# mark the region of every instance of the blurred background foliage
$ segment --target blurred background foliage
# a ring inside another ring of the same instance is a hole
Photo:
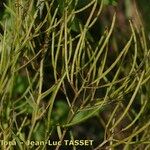
[[[41,1],[17,0],[15,2],[11,0],[0,0],[0,34],[1,38],[0,45],[0,57],[1,61],[0,70],[1,84],[0,88],[1,104],[0,115],[1,121],[0,130],[2,139],[10,140],[15,139],[17,142],[17,146],[11,149],[26,149],[27,147],[20,144],[21,141],[32,140],[43,140],[80,139],[94,139],[94,145],[86,149],[107,149],[111,147],[115,149],[141,149],[150,147],[149,140],[150,138],[148,117],[149,119],[150,106],[147,102],[150,96],[148,92],[150,88],[149,79],[149,55],[147,41],[149,42],[150,26],[150,17],[149,13],[150,5],[150,0],[128,0],[103,0],[103,6],[101,0],[94,1],[90,0],[74,0],[70,1],[54,0],[50,1],[46,0]],[[116,127],[114,121],[119,120],[120,114],[125,114],[127,110],[127,115],[120,121],[120,125]],[[106,40],[105,50],[100,57],[97,57]],[[134,98],[134,93],[136,98],[131,108],[127,109],[126,108]],[[49,147],[36,146],[36,148],[43,149],[49,149]],[[115,25],[112,24],[115,12],[116,16]],[[117,64],[112,70],[111,66],[117,60]],[[106,41],[111,29],[114,31]],[[103,75],[102,79],[97,80],[99,74]],[[1,149],[11,148],[8,146],[1,146]],[[74,147],[71,149],[85,149],[82,147]],[[93,9],[93,14],[90,21],[89,17]],[[131,128],[127,127],[132,123],[135,124]],[[69,50],[69,54],[65,54],[65,49]],[[129,130],[122,131],[126,126]],[[142,130],[139,135],[137,132],[141,129]],[[133,130],[135,130],[136,136],[134,136]],[[77,49],[80,53],[76,55]],[[104,75],[107,70],[111,70]],[[118,118],[113,120],[111,117]],[[146,142],[143,145],[142,140]],[[71,14],[76,11],[75,15]],[[89,71],[91,73],[88,78]],[[143,129],[147,129],[144,133]],[[59,149],[57,145],[55,149]],[[91,25],[88,25],[95,20]],[[89,24],[87,23],[89,18]],[[132,43],[130,42],[130,36]],[[30,148],[35,149],[35,147]],[[66,148],[62,147],[60,149]]]

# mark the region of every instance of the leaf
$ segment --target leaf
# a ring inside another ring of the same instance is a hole
[[[116,0],[104,0],[104,4],[107,5],[112,5],[116,6],[117,4]]]
[[[83,122],[92,117],[95,115],[96,115],[97,112],[101,110],[102,112],[103,106],[104,105],[100,105],[99,107],[95,109],[95,108],[88,110],[84,110],[77,112],[71,121],[71,122],[64,125],[62,126],[64,127],[68,127],[73,126],[82,122]]]

